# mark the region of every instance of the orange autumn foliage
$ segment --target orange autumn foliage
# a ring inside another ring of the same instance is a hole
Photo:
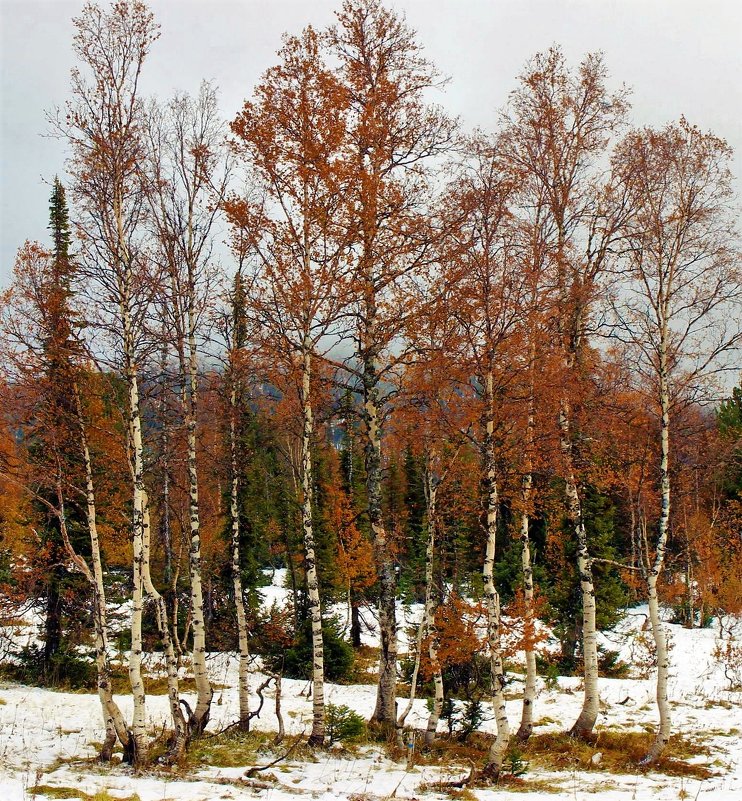
[[[472,661],[476,655],[484,651],[485,645],[478,634],[478,621],[483,616],[482,603],[472,604],[454,591],[448,597],[435,611],[435,624],[438,640],[438,660],[442,671],[448,667],[467,664]],[[433,678],[433,670],[429,655],[429,642],[427,637],[423,642],[420,668],[421,674],[426,681]]]
[[[357,522],[358,515],[353,507],[351,498],[342,486],[340,471],[339,454],[333,449],[329,449],[327,457],[329,468],[328,480],[322,486],[327,505],[327,525],[337,539],[336,563],[338,568],[336,586],[347,592],[352,588],[357,591],[361,591],[373,585],[376,580],[376,574],[372,546],[369,540],[358,527]]]

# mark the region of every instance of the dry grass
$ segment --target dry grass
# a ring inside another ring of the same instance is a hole
[[[528,775],[520,776],[504,775],[499,778],[497,785],[498,788],[506,789],[511,792],[534,793],[559,793],[563,789],[559,786],[559,782],[553,778],[547,779],[541,779]]]
[[[641,766],[640,762],[649,750],[654,738],[653,732],[633,732],[604,730],[597,733],[590,742],[575,739],[564,733],[534,734],[521,749],[523,757],[531,766],[554,770],[591,770],[621,774],[629,774],[637,772],[657,772],[672,776],[682,776],[703,779],[714,775],[706,764],[687,761],[693,757],[707,757],[711,751],[700,741],[691,742],[676,734],[672,737],[662,757],[650,766]],[[597,764],[591,760],[598,753],[602,754]]]
[[[146,695],[167,695],[168,691],[167,675],[153,676],[144,674],[143,679]],[[113,692],[117,694],[126,694],[131,693],[130,680],[127,672],[117,670],[112,674],[111,681]],[[196,693],[195,681],[191,676],[178,679],[178,685],[180,693]],[[227,685],[212,682],[212,688],[215,692],[219,690],[228,689]],[[95,688],[88,688],[84,692],[98,692]]]
[[[535,788],[533,776],[541,770],[560,772],[576,770],[613,773],[621,775],[652,772],[675,776],[705,779],[714,775],[709,747],[700,739],[691,741],[678,735],[672,737],[662,757],[649,767],[640,764],[653,742],[654,733],[642,731],[601,730],[589,741],[578,740],[562,732],[534,733],[526,744],[513,743],[511,752],[528,765],[525,776],[502,776],[499,783],[513,790],[548,790],[549,782],[545,783],[543,788]],[[437,739],[433,747],[416,754],[416,763],[430,765],[442,764],[482,765],[492,739],[490,735],[475,732],[464,742],[446,738]],[[593,762],[593,756],[601,754],[597,764]]]
[[[135,794],[124,797],[110,795],[107,790],[103,789],[91,795],[77,788],[70,787],[43,785],[38,785],[28,789],[27,793],[33,798],[38,795],[42,795],[48,798],[59,799],[82,799],[82,801],[140,801],[139,795]]]
[[[493,736],[475,731],[464,741],[446,736],[437,737],[431,749],[419,751],[415,758],[416,763],[435,765],[441,763],[466,764],[477,764],[481,762],[492,741]]]
[[[352,674],[348,681],[351,684],[364,684],[369,685],[377,683],[378,665],[380,650],[379,648],[368,646],[364,646],[354,650],[354,661]]]
[[[235,727],[216,734],[199,737],[192,742],[181,768],[185,770],[206,766],[211,767],[243,767],[254,766],[262,761],[270,761],[284,754],[291,749],[290,762],[317,762],[318,759],[314,749],[302,743],[292,748],[294,738],[288,737],[279,745],[274,744],[274,735],[258,731],[244,732]]]
[[[711,709],[717,707],[723,708],[728,710],[733,708],[734,704],[727,700],[723,699],[707,699],[704,704],[704,709]]]
[[[261,732],[244,732],[234,728],[215,735],[207,735],[196,739],[192,742],[187,754],[185,767],[199,767],[203,766],[218,767],[239,767],[255,765],[261,755],[272,754],[273,750],[269,736]]]

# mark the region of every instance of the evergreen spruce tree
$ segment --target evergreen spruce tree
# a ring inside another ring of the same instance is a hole
[[[42,290],[44,311],[42,353],[43,377],[34,429],[29,445],[30,457],[41,466],[48,460],[49,475],[56,475],[58,465],[51,463],[57,453],[63,461],[62,470],[66,476],[79,474],[81,467],[76,438],[76,412],[74,392],[74,357],[80,353],[74,332],[74,316],[71,305],[75,264],[70,252],[71,234],[64,188],[59,179],[55,177],[50,200],[50,217],[49,228],[53,247]],[[34,504],[34,515],[42,546],[38,562],[42,567],[44,594],[44,645],[41,657],[41,673],[46,684],[54,684],[64,679],[66,655],[65,628],[70,624],[79,624],[84,608],[80,603],[80,594],[85,594],[87,584],[80,575],[70,572],[65,565],[67,560],[58,518],[50,513],[46,505],[39,501]],[[68,532],[78,552],[86,553],[89,549],[80,507],[76,497],[66,498]],[[58,500],[50,488],[46,500],[54,506]]]
[[[412,601],[423,602],[425,597],[425,558],[427,538],[427,522],[425,518],[426,507],[424,489],[424,468],[423,457],[415,454],[409,446],[404,450],[402,470],[404,481],[405,531],[405,547],[400,579],[400,588],[402,595]]]
[[[616,547],[616,526],[617,510],[610,498],[593,487],[587,486],[584,495],[584,519],[588,544],[592,558],[596,560],[594,564],[597,630],[609,629],[616,624],[628,602],[627,588],[615,567],[598,561],[604,559],[619,561],[621,556]],[[563,535],[558,537],[562,550],[549,564],[560,565],[558,569],[550,571],[546,591],[555,632],[560,641],[563,669],[570,671],[577,669],[578,647],[581,640],[581,601],[579,577],[574,556],[576,544],[572,538]]]
[[[731,397],[722,401],[716,415],[717,427],[723,439],[730,444],[730,448],[722,479],[723,492],[730,501],[742,502],[742,385],[733,388]]]

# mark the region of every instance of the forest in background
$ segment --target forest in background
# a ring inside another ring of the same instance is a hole
[[[48,120],[68,148],[68,175],[51,187],[49,240],[19,249],[12,286],[2,297],[3,424],[0,447],[1,616],[9,622],[28,604],[43,616],[43,646],[7,655],[6,672],[24,682],[97,688],[105,723],[104,760],[120,745],[126,760],[142,768],[151,759],[142,655],[156,649],[165,658],[172,727],[164,759],[177,761],[208,725],[213,694],[206,653],[236,650],[240,661],[240,728],[250,728],[250,659],[258,653],[272,680],[303,677],[312,683],[312,746],[327,740],[324,681],[353,681],[370,656],[360,645],[364,627],[380,634],[374,731],[402,746],[412,700],[421,693],[432,698],[425,743],[432,745],[450,698],[466,699],[474,729],[483,704],[493,702],[498,732],[482,754],[481,777],[497,779],[511,741],[531,736],[537,671],[582,674],[584,703],[570,734],[590,738],[599,710],[598,676],[621,668],[596,640],[630,604],[647,603],[656,664],[659,725],[645,762],[659,759],[672,732],[666,685],[671,659],[659,607],[690,627],[737,614],[742,596],[742,388],[728,389],[740,366],[742,275],[728,145],[682,118],[659,129],[633,126],[628,90],[613,85],[599,53],[570,66],[558,48],[533,56],[503,107],[498,130],[467,132],[431,99],[444,82],[399,14],[375,0],[345,0],[333,28],[287,35],[272,67],[228,124],[221,121],[215,86],[160,101],[140,96],[139,77],[160,30],[144,3],[123,0],[107,8],[87,4],[77,19],[69,102]],[[275,568],[286,568],[293,602],[286,609],[261,610],[257,595]],[[520,653],[525,667],[522,718],[513,732],[504,709],[508,672]],[[413,653],[398,658],[398,599],[423,605]],[[129,636],[112,644],[108,619],[113,601],[131,608]],[[540,652],[543,621],[561,642],[557,663]],[[193,708],[181,697],[183,660],[191,667],[198,700]],[[124,682],[134,697],[133,718],[126,721],[114,697]],[[742,652],[730,636],[718,657],[738,665]],[[113,646],[128,653],[126,676],[111,668]],[[327,611],[336,604],[348,605],[348,631]]]

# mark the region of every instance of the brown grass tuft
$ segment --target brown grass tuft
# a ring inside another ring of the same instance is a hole
[[[676,735],[672,736],[663,756],[656,762],[648,766],[639,765],[655,739],[652,732],[601,730],[588,742],[574,738],[565,733],[552,733],[534,734],[522,748],[523,757],[533,765],[556,770],[574,769],[624,774],[638,772],[657,772],[672,776],[687,776],[700,779],[708,778],[715,775],[706,764],[686,761],[691,757],[708,756],[710,752],[708,747],[699,742],[693,742]],[[597,752],[602,755],[598,763],[593,765],[592,758]]]

